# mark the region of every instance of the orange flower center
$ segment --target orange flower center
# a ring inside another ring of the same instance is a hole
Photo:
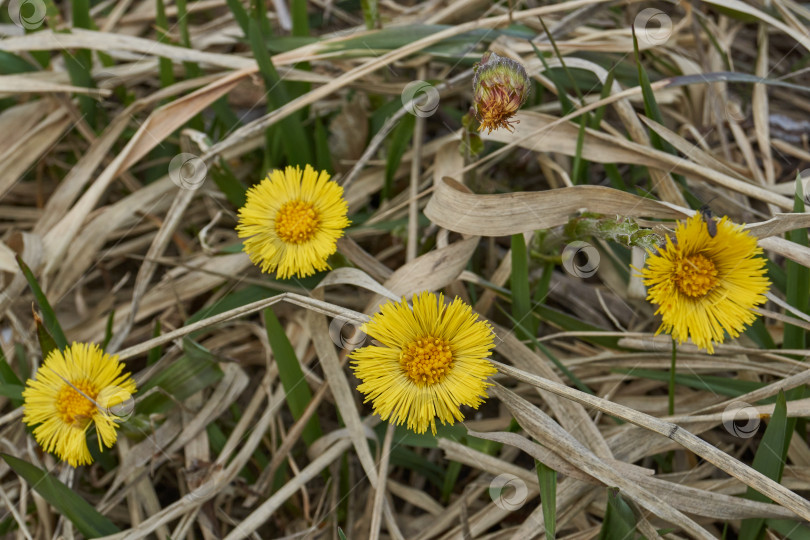
[[[312,203],[299,200],[294,200],[284,204],[279,211],[276,217],[275,224],[275,231],[284,243],[299,244],[304,243],[312,239],[317,231],[320,223],[318,215]]]
[[[512,123],[519,123],[519,120],[510,120],[518,111],[522,103],[522,96],[516,92],[511,92],[500,87],[486,87],[482,93],[482,98],[477,105],[477,110],[480,124],[477,131],[482,131],[487,128],[489,134],[493,130],[503,127],[509,131],[513,131]]]
[[[84,381],[72,382],[73,386],[66,384],[61,388],[57,396],[57,400],[56,407],[62,419],[66,424],[77,425],[84,425],[94,414],[96,407],[94,403],[98,393],[91,381]]]
[[[704,296],[717,284],[718,280],[717,276],[718,272],[713,262],[701,254],[696,254],[684,258],[678,261],[674,277],[675,284],[682,293],[691,297],[700,297]]]
[[[443,381],[452,369],[453,359],[449,342],[430,336],[419,339],[404,346],[400,354],[400,364],[403,370],[410,379],[419,386],[432,385]]]

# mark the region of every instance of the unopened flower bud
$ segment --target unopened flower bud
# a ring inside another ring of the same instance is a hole
[[[493,52],[487,52],[480,63],[475,67],[475,74],[473,82],[475,115],[480,123],[478,130],[488,129],[488,134],[494,129],[503,127],[512,132],[512,123],[518,123],[517,119],[509,121],[516,113],[526,100],[530,90],[530,80],[524,67],[519,63],[508,58],[502,57]]]

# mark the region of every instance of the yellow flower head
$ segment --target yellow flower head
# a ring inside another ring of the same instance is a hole
[[[253,263],[259,265],[264,273],[276,271],[278,278],[285,279],[295,275],[304,277],[329,268],[326,259],[336,251],[336,242],[350,222],[347,218],[348,206],[343,197],[343,189],[335,182],[329,180],[329,174],[323,171],[319,174],[307,164],[303,172],[297,167],[288,166],[285,171],[275,170],[262,182],[248,190],[246,205],[239,210],[239,222],[236,228],[239,237],[246,238],[244,248]]]
[[[648,289],[648,300],[659,306],[656,314],[662,315],[662,324],[658,331],[669,333],[681,344],[689,337],[699,347],[714,353],[713,343],[723,343],[726,332],[735,339],[745,327],[756,319],[754,307],[765,302],[770,283],[766,276],[765,260],[759,256],[763,250],[757,246],[756,239],[725,217],[710,226],[699,213],[677,225],[675,243],[668,237],[666,248],[655,254],[648,252],[647,262],[641,274]]]
[[[489,324],[477,320],[470,307],[457,298],[447,306],[442,295],[425,292],[413,296],[413,309],[404,298],[400,303],[388,302],[382,308],[361,330],[382,344],[360,348],[351,353],[352,367],[357,377],[363,381],[357,389],[366,395],[365,402],[372,401],[374,410],[385,420],[392,419],[397,425],[407,423],[408,428],[418,433],[425,433],[428,427],[436,434],[436,416],[444,423],[453,424],[455,420],[464,420],[459,408],[463,404],[476,408],[486,399],[487,378],[497,372],[488,357],[493,346],[493,333]]]
[[[37,441],[46,451],[51,452],[74,467],[92,462],[85,435],[87,429],[94,423],[99,441],[99,448],[112,447],[117,438],[117,423],[122,421],[116,410],[123,406],[136,391],[135,383],[128,373],[122,374],[124,367],[117,357],[104,353],[94,344],[74,343],[63,351],[52,350],[36,373],[34,379],[29,379],[23,392],[24,404],[24,422],[30,426],[37,425],[33,432]]]

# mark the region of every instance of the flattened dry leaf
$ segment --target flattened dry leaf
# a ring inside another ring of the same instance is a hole
[[[567,223],[572,215],[580,211],[622,215],[630,217],[654,216],[660,218],[681,218],[684,214],[665,204],[614,189],[600,186],[576,186],[539,192],[521,192],[491,195],[476,195],[452,178],[446,177],[435,188],[433,196],[425,209],[425,215],[438,225],[455,232],[488,236],[505,236],[559,226]]]
[[[791,210],[793,206],[792,201],[763,187],[748,183],[724,173],[671,154],[609,134],[586,128],[581,153],[583,159],[603,163],[625,163],[652,167],[668,173],[678,173],[688,177],[701,179],[730,190],[770,203],[787,210]],[[560,122],[559,118],[530,111],[521,111],[515,116],[520,122],[520,129],[513,134],[500,129],[483,137],[535,151],[558,153],[570,156],[576,156],[579,125],[572,122]]]
[[[810,213],[776,213],[773,218],[763,222],[749,224],[744,227],[749,233],[758,238],[763,238],[779,236],[789,231],[804,228],[810,227]]]
[[[345,267],[333,270],[319,283],[315,290],[334,285],[351,285],[371,291],[377,294],[391,299],[398,302],[401,298],[375,281],[367,274],[361,270],[355,268]]]
[[[479,237],[475,236],[454,243],[444,248],[438,249],[421,256],[402,266],[391,275],[384,285],[389,290],[404,297],[423,291],[434,291],[447,285],[457,279],[466,266],[469,259],[478,244]],[[364,313],[374,313],[385,300],[378,295],[369,305]]]
[[[128,169],[173,132],[240,83],[246,77],[256,72],[255,68],[246,68],[227,75],[216,81],[192,93],[155,110],[141,126],[124,151],[126,157],[119,166],[118,171],[123,171]]]

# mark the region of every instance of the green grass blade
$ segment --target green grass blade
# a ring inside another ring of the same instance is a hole
[[[155,27],[157,31],[158,43],[170,44],[168,33],[168,20],[165,13],[165,4],[163,0],[156,0],[156,12]],[[174,84],[175,80],[173,72],[173,65],[171,60],[160,56],[159,61],[159,76],[161,87],[165,88]]]
[[[166,368],[144,383],[138,391],[141,396],[154,387],[159,387],[164,391],[151,394],[138,401],[135,408],[139,414],[152,414],[165,412],[197,392],[217,382],[222,379],[223,373],[217,364],[218,359],[203,347],[190,339],[184,339],[183,344],[184,355],[173,362]]]
[[[367,29],[371,30],[378,27],[380,22],[378,6],[378,0],[361,0],[361,4],[365,25]]]
[[[761,318],[758,318],[743,332],[762,349],[775,349],[776,345],[771,335]]]
[[[34,295],[37,304],[42,314],[45,326],[57,345],[62,350],[67,347],[68,342],[62,329],[57,319],[54,311],[40,287],[32,272],[19,255],[16,259]]]
[[[592,332],[605,331],[605,329],[601,328],[580,320],[563,312],[545,305],[535,305],[533,308],[534,313],[542,319],[555,326],[567,331],[575,331]],[[617,348],[619,337],[583,336],[580,339],[610,348]]]
[[[327,131],[320,117],[315,119],[315,167],[319,170],[324,170],[333,175],[334,169],[330,150]]]
[[[249,15],[247,11],[239,0],[225,0],[235,20],[242,30],[245,36],[249,35]]]
[[[790,438],[796,422],[795,418],[787,419],[786,396],[781,390],[777,397],[775,408],[755,455],[751,467],[776,482],[780,482],[784,468]],[[755,540],[759,537],[766,520],[761,518],[743,520],[740,529],[739,540]],[[746,491],[746,498],[762,502],[770,502],[769,498],[750,487]]]
[[[0,454],[0,457],[40,495],[60,513],[72,522],[81,534],[88,538],[95,538],[117,533],[119,529],[106,517],[100,513],[86,501],[60,481],[41,469],[27,462],[6,454]]]
[[[21,406],[23,402],[22,395],[24,388],[24,384],[14,371],[9,364],[1,347],[0,348],[0,395],[9,398],[14,408]]]
[[[788,259],[785,264],[786,274],[786,302],[803,313],[808,313],[808,307],[810,284],[810,270],[801,264]],[[804,349],[806,345],[806,334],[805,329],[785,323],[783,343],[784,348],[791,349]],[[801,213],[805,211],[803,187],[801,179],[797,174],[796,183],[796,192],[794,198],[794,212]],[[807,230],[802,228],[786,232],[786,239],[803,246],[808,246]]]
[[[307,0],[292,0],[291,7],[292,29],[292,36],[310,36],[309,17],[307,9]]]
[[[1,347],[0,349],[0,382],[7,384],[23,385],[23,381],[18,377],[9,364]]]
[[[582,159],[582,151],[584,143],[584,138],[588,121],[587,115],[582,115],[579,120],[579,127],[571,176],[572,184],[577,185],[587,183],[587,176],[588,162]]]
[[[7,397],[15,403],[15,406],[21,406],[23,399],[22,393],[24,390],[24,385],[19,385],[0,383],[0,396]]]
[[[34,317],[37,329],[37,335],[41,350],[43,359],[47,357],[50,353],[52,351],[59,348],[56,342],[43,323],[42,319],[34,312]]]
[[[558,359],[547,347],[537,340],[536,335],[530,335],[528,339],[535,348],[539,350],[550,359],[561,372],[579,389],[584,392],[594,395],[594,392],[586,385]],[[516,332],[521,332],[525,334],[527,330],[513,317],[507,314],[506,315],[512,323]]]
[[[535,461],[540,491],[542,508],[547,539],[554,540],[556,532],[556,503],[557,475],[556,471],[539,461]]]
[[[179,28],[180,40],[181,45],[187,48],[191,48],[190,34],[188,27],[188,23],[187,0],[175,0],[175,4],[177,8],[177,24]]]
[[[252,18],[249,23],[249,37],[252,50],[258,65],[267,90],[268,104],[268,110],[273,110],[279,108],[291,100],[274,66],[265,46],[264,38],[259,24]],[[302,166],[313,163],[311,145],[307,138],[299,114],[293,114],[280,121],[278,127],[283,135],[280,142],[284,148],[287,159],[290,164]]]
[[[608,71],[608,75],[602,86],[602,89],[600,93],[600,100],[604,100],[610,96],[613,83],[614,84],[615,72],[612,68]],[[607,110],[607,106],[601,106],[593,112],[593,115],[591,119],[590,126],[594,129],[598,129]]]
[[[103,341],[101,345],[101,349],[106,349],[107,346],[113,335],[114,320],[115,314],[115,310],[113,309],[108,316],[105,328],[105,336]]]
[[[312,400],[312,395],[295,352],[284,330],[271,308],[266,308],[264,312],[265,324],[268,337],[278,369],[280,378],[286,394],[286,400],[291,411],[296,420],[300,418],[309,404]],[[322,433],[317,415],[312,415],[301,435],[305,443],[309,445],[320,437]]]
[[[641,61],[635,30],[633,30],[633,44],[638,74],[639,82],[641,87],[645,113],[649,118],[663,125],[664,121],[660,110],[651,87],[651,83],[648,75]],[[676,149],[668,142],[660,137],[657,133],[652,130],[648,130],[651,144],[655,148],[674,155],[678,155]],[[685,181],[680,175],[672,174],[682,185]]]
[[[553,262],[549,261],[544,265],[542,274],[535,287],[534,302],[536,304],[544,304],[548,295],[551,279],[555,265]]]
[[[394,177],[399,166],[402,158],[413,136],[416,116],[407,114],[400,121],[391,134],[391,140],[387,154],[384,185],[380,196],[384,200],[390,199],[394,195],[393,190]]]
[[[591,121],[591,114],[585,113],[579,119],[579,128],[575,152],[571,171],[571,180],[574,185],[587,183],[587,178],[588,162],[582,159],[582,150],[584,143],[585,130]],[[584,105],[584,99],[576,80],[568,68],[552,34],[548,29],[541,17],[540,22],[559,62],[563,71],[567,77],[569,84],[576,94],[579,100],[580,104]],[[561,97],[561,103],[564,99],[568,110],[565,114],[572,112],[575,108],[568,98],[565,87],[553,76],[553,71],[548,74],[553,80],[558,93]],[[548,67],[543,56],[538,55],[544,65],[548,72]],[[533,41],[531,42],[536,54],[538,54],[538,50]]]
[[[544,66],[545,74],[554,84],[557,91],[557,96],[560,103],[562,114],[565,115],[572,113],[575,109],[567,94],[565,87],[561,83],[556,73],[549,67],[545,57],[542,53],[536,46],[534,42],[530,42],[538,58]]]
[[[636,520],[631,508],[623,499],[617,488],[608,488],[608,501],[604,520],[600,531],[599,540],[633,540],[635,537],[635,532]]]
[[[246,199],[246,188],[235,176],[231,170],[223,160],[215,160],[208,170],[213,181],[234,207],[239,208],[245,205]]]
[[[677,384],[730,397],[736,397],[763,387],[766,383],[740,380],[725,377],[676,373],[675,380]],[[628,369],[616,368],[611,371],[630,375],[634,377],[662,381],[669,381],[669,371],[664,371],[641,369]]]
[[[516,234],[511,236],[511,253],[512,271],[510,281],[512,296],[512,317],[519,323],[515,330],[521,340],[529,339],[536,335],[537,320],[532,316],[532,297],[530,293],[527,250],[523,234]]]
[[[91,73],[92,63],[92,54],[90,50],[83,49],[75,51],[63,53],[65,64],[70,76],[71,81],[75,86],[96,87]],[[74,28],[93,29],[94,25],[90,13],[90,0],[72,0],[72,21]],[[86,122],[95,129],[97,116],[98,101],[88,95],[77,95],[81,111],[85,117]]]
[[[161,358],[163,346],[159,345],[149,350],[147,354],[147,365],[153,365]],[[155,338],[161,336],[161,323],[159,319],[155,320],[155,324],[152,337]]]
[[[267,6],[266,0],[252,0],[251,5],[252,5],[251,14],[251,21],[259,24],[262,35],[266,38],[272,37],[272,30],[267,15]]]
[[[808,524],[786,519],[767,519],[765,522],[766,527],[777,532],[785,538],[789,540],[810,540],[810,527]]]
[[[441,500],[446,502],[450,501],[450,498],[458,481],[459,476],[462,469],[462,464],[452,460],[447,466],[445,471],[443,484],[442,487]]]

